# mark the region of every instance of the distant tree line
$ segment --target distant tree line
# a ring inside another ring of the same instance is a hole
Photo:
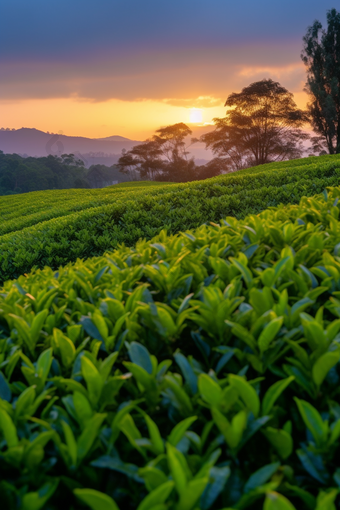
[[[41,190],[54,189],[85,188],[90,188],[103,187],[111,184],[116,181],[130,180],[130,178],[122,176],[116,166],[108,167],[101,165],[93,165],[88,169],[84,168],[84,163],[72,154],[64,154],[59,157],[50,155],[46,157],[37,158],[31,157],[24,158],[16,154],[5,154],[0,150],[0,195],[7,195]]]
[[[215,158],[203,166],[197,166],[193,158],[189,157],[188,147],[199,140],[194,139],[186,146],[186,142],[192,133],[188,126],[182,123],[158,129],[153,137],[127,151],[123,151],[118,163],[121,172],[136,178],[182,182],[197,179],[202,179],[252,166],[302,157],[306,151],[305,142],[310,140],[309,154],[340,153],[340,14],[334,8],[327,12],[327,30],[317,21],[309,28],[303,39],[303,50],[301,56],[307,71],[307,82],[305,87],[309,100],[306,111],[298,108],[291,93],[277,82],[270,79],[265,79],[251,84],[238,93],[233,93],[228,96],[224,106],[228,108],[225,118],[214,118],[215,129],[201,136],[200,141],[204,142],[207,149],[211,149]],[[316,135],[311,137],[302,128],[309,123]]]

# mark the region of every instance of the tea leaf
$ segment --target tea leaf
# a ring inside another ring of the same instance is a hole
[[[163,484],[159,486],[147,495],[142,502],[138,505],[137,510],[148,510],[155,507],[156,505],[160,505],[166,501],[172,490],[174,486],[174,481],[168,481]]]
[[[289,384],[295,379],[293,375],[288,378],[278,381],[271,386],[267,391],[262,401],[262,415],[268,415],[276,401]]]
[[[318,358],[313,366],[312,372],[314,381],[317,386],[321,385],[328,373],[330,369],[338,363],[340,358],[340,350],[336,351],[328,352]]]
[[[264,504],[263,510],[296,510],[294,506],[289,502],[289,500],[282,495],[276,492],[271,492],[267,494]]]
[[[117,505],[110,496],[93,489],[74,489],[74,494],[83,502],[87,505],[93,510],[119,510]]]
[[[235,375],[229,375],[230,384],[235,388],[236,388],[245,404],[254,415],[256,419],[257,415],[258,417],[260,407],[260,403],[259,398],[254,388],[246,381],[242,377]]]

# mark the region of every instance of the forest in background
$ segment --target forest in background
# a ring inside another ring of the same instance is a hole
[[[82,160],[71,154],[64,154],[60,157],[52,155],[38,158],[32,157],[25,157],[15,154],[5,154],[0,150],[0,195],[7,195],[54,189],[62,189],[101,188],[122,182],[137,181],[144,178],[152,180],[151,175],[133,171],[129,172],[123,171],[121,166],[116,165],[108,166],[97,164],[86,168]],[[164,172],[157,180],[176,182],[185,182],[204,179],[225,173],[219,162],[214,160],[198,167],[193,160],[178,160],[171,167],[172,173],[168,165],[168,172]]]
[[[4,154],[0,150],[0,195],[19,194],[34,191],[53,189],[86,188],[100,188],[120,182],[130,181],[131,177],[122,174],[117,166],[108,167],[104,165],[92,165],[89,169],[85,168],[83,162],[75,157],[71,154],[65,154],[60,157],[50,155],[46,157],[35,158],[31,157],[24,158],[16,154]]]

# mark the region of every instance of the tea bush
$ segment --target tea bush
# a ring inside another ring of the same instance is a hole
[[[122,243],[132,246],[141,238],[150,239],[164,228],[173,233],[197,227],[206,222],[219,220],[223,217],[231,215],[241,218],[249,214],[258,213],[267,207],[281,204],[297,203],[302,196],[311,196],[330,186],[338,185],[340,180],[340,157],[326,156],[263,166],[207,180],[175,185],[152,186],[145,188],[126,188],[95,190],[73,190],[38,192],[16,197],[6,197],[0,200],[2,222],[0,230],[4,235],[0,236],[0,282],[28,272],[35,266],[40,267],[49,266],[55,268],[77,259],[100,255]]]
[[[340,187],[313,198],[303,198],[298,205],[276,207],[240,220],[233,217],[180,234],[170,235],[163,231],[151,241],[140,241],[133,249],[123,246],[108,255],[76,262],[54,272],[50,267],[5,283],[0,292],[0,496],[4,509],[46,510],[91,508],[95,510],[243,510],[334,510],[340,486],[340,410],[339,399],[340,365]]]

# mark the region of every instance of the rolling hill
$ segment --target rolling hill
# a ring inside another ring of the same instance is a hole
[[[132,140],[116,135],[103,138],[90,138],[47,133],[33,128],[22,128],[15,130],[0,130],[0,150],[7,154],[15,153],[26,156],[41,157],[49,154],[56,155],[60,155],[64,153],[72,153],[82,158],[87,168],[94,164],[103,164],[107,166],[111,166],[117,162],[123,149],[128,150],[142,141]],[[212,154],[210,150],[206,151],[203,143],[199,143],[190,148],[191,154],[203,164],[212,158]],[[206,128],[205,130],[199,129],[193,132],[200,134],[210,128]]]
[[[99,255],[123,242],[130,246],[140,238],[151,238],[165,228],[171,233],[194,228],[206,222],[215,222],[227,216],[242,218],[250,214],[258,213],[267,207],[285,204],[298,203],[302,196],[311,196],[322,191],[328,186],[339,185],[340,161],[339,156],[322,156],[269,164],[210,179],[183,184],[172,184],[144,187],[130,187],[95,189],[57,190],[34,192],[20,195],[0,197],[0,209],[2,221],[0,228],[0,251],[2,255],[0,262],[0,279],[13,278],[29,271],[34,266],[42,267],[48,265],[55,268],[70,261],[95,255]]]

